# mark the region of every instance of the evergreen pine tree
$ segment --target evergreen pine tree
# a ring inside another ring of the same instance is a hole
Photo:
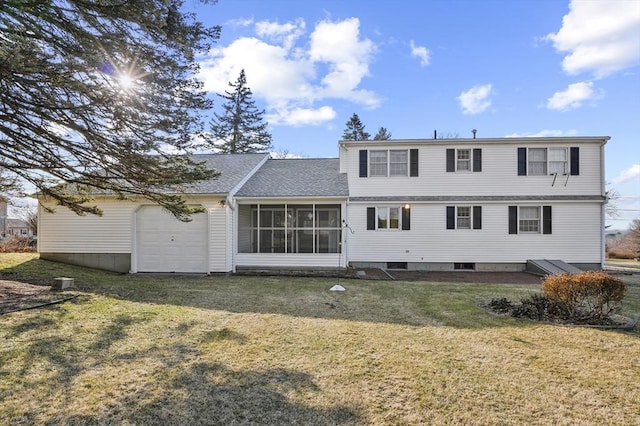
[[[351,140],[356,141],[365,140],[369,140],[370,134],[365,131],[365,127],[356,113],[355,112],[347,122],[342,139],[345,140]]]
[[[210,142],[217,151],[224,153],[234,153],[265,152],[271,148],[272,136],[266,129],[269,124],[263,120],[265,110],[258,110],[252,97],[252,91],[247,85],[246,75],[243,69],[235,83],[228,82],[233,91],[225,91],[225,95],[217,94],[226,101],[222,106],[223,110],[222,114],[215,113],[211,123],[211,134],[212,138]]]
[[[377,133],[374,137],[373,140],[390,140],[392,135],[390,131],[384,127],[380,127]]]
[[[198,55],[207,52],[220,34],[220,27],[207,28],[182,9],[183,0],[89,1],[62,0],[54,1],[0,1],[0,170],[3,174],[0,190],[7,191],[18,181],[80,214],[101,212],[87,201],[96,193],[111,193],[122,198],[145,198],[161,205],[183,220],[194,210],[178,195],[187,184],[209,179],[218,173],[194,162],[187,154],[194,135],[204,130],[200,111],[212,107],[200,82],[195,79]]]

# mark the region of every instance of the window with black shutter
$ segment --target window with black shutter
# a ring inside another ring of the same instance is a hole
[[[579,147],[571,147],[570,150],[570,175],[579,175],[579,168],[580,170],[579,161]]]
[[[482,207],[480,206],[473,206],[473,216],[472,214],[473,220],[473,229],[482,229]]]
[[[543,206],[543,212],[542,216],[543,226],[543,234],[552,234],[552,207],[550,206]]]
[[[518,176],[526,176],[527,174],[527,149],[522,147],[517,149],[517,154],[518,152],[517,166]]]
[[[474,149],[473,150],[473,172],[481,172],[482,170],[482,150],[478,148]]]
[[[359,153],[359,177],[367,177],[368,175],[368,151],[366,150],[360,150]]]
[[[410,176],[413,177],[417,177],[418,175],[418,149],[410,149]]]

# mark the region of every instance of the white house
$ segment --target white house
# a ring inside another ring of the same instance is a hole
[[[609,137],[567,137],[559,138],[501,138],[368,141],[340,141],[338,158],[312,159],[270,159],[267,154],[201,155],[210,167],[223,172],[219,178],[189,189],[188,202],[205,207],[207,213],[194,215],[192,223],[181,223],[158,207],[142,200],[134,202],[107,197],[96,198],[96,203],[104,212],[103,216],[78,216],[62,207],[49,214],[42,206],[52,207],[50,200],[40,199],[38,248],[43,258],[125,272],[230,272],[250,268],[335,268],[339,265],[370,266],[394,269],[443,270],[523,270],[529,259],[559,259],[584,269],[601,269],[604,259],[604,146]]]

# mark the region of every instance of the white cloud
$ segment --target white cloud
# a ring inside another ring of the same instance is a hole
[[[261,37],[268,38],[276,42],[282,43],[285,49],[290,50],[298,38],[303,35],[305,31],[306,23],[300,17],[296,21],[284,24],[280,24],[276,22],[262,21],[256,23],[256,34]]]
[[[584,72],[592,72],[596,77],[600,78],[638,63],[640,59],[640,37],[637,32],[640,27],[640,2],[632,0],[583,1],[571,0],[569,13],[563,17],[563,25],[557,33],[548,34],[544,39],[552,41],[556,50],[566,54],[563,60],[563,68],[567,73],[572,75]]]
[[[581,107],[587,101],[597,99],[601,97],[603,93],[597,93],[593,87],[593,82],[590,81],[586,82],[580,82],[569,85],[565,91],[557,92],[547,100],[547,108],[555,110],[564,111]]]
[[[634,164],[629,168],[622,171],[617,177],[612,180],[612,183],[616,185],[622,184],[636,179],[640,180],[640,164]]]
[[[363,79],[369,75],[369,66],[377,49],[372,41],[361,37],[358,18],[351,18],[336,22],[325,20],[318,23],[306,38],[306,21],[299,19],[284,23],[261,21],[254,24],[255,36],[238,38],[226,46],[213,49],[202,59],[200,77],[204,82],[205,90],[221,94],[229,88],[228,81],[235,81],[241,69],[245,69],[248,85],[256,98],[264,98],[270,124],[279,125],[316,125],[325,123],[335,118],[335,111],[325,106],[317,107],[316,103],[329,99],[343,99],[370,108],[378,107],[382,101],[375,92],[360,88]]]
[[[462,108],[464,114],[478,114],[483,112],[491,106],[491,101],[489,98],[492,91],[492,83],[479,86],[475,86],[468,90],[460,94],[457,98]]]
[[[410,42],[411,51],[411,55],[416,58],[420,59],[420,63],[422,67],[429,65],[430,61],[430,52],[426,47],[422,46],[417,46],[412,39]]]
[[[578,134],[577,130],[572,129],[567,131],[550,129],[545,129],[535,133],[514,133],[504,136],[508,138],[531,137],[553,137],[574,136]]]
[[[288,125],[292,126],[311,125],[318,125],[333,120],[336,116],[336,112],[331,107],[323,106],[317,109],[303,108],[296,108],[289,110],[278,111],[275,113],[269,114],[265,117],[271,125]]]

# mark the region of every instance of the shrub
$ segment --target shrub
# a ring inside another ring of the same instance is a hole
[[[513,310],[513,305],[508,299],[503,297],[504,298],[494,298],[489,302],[488,307],[495,312],[503,314],[509,313]]]
[[[551,299],[545,295],[535,293],[527,298],[521,299],[521,303],[513,309],[512,316],[519,318],[526,318],[541,321],[539,320],[556,319],[569,319],[569,314],[563,303],[560,303]]]
[[[34,238],[30,238],[18,236],[14,236],[0,241],[0,252],[5,253],[30,252],[36,252],[36,241]]]
[[[612,249],[607,251],[607,257],[609,258],[620,259],[634,259],[638,257],[638,254],[631,250],[617,249]]]
[[[623,299],[626,289],[624,282],[603,272],[598,272],[584,272],[576,274],[565,273],[546,277],[542,285],[542,290],[547,297],[561,305],[566,311],[570,318],[581,320],[593,318],[605,318],[617,307],[617,303]]]

